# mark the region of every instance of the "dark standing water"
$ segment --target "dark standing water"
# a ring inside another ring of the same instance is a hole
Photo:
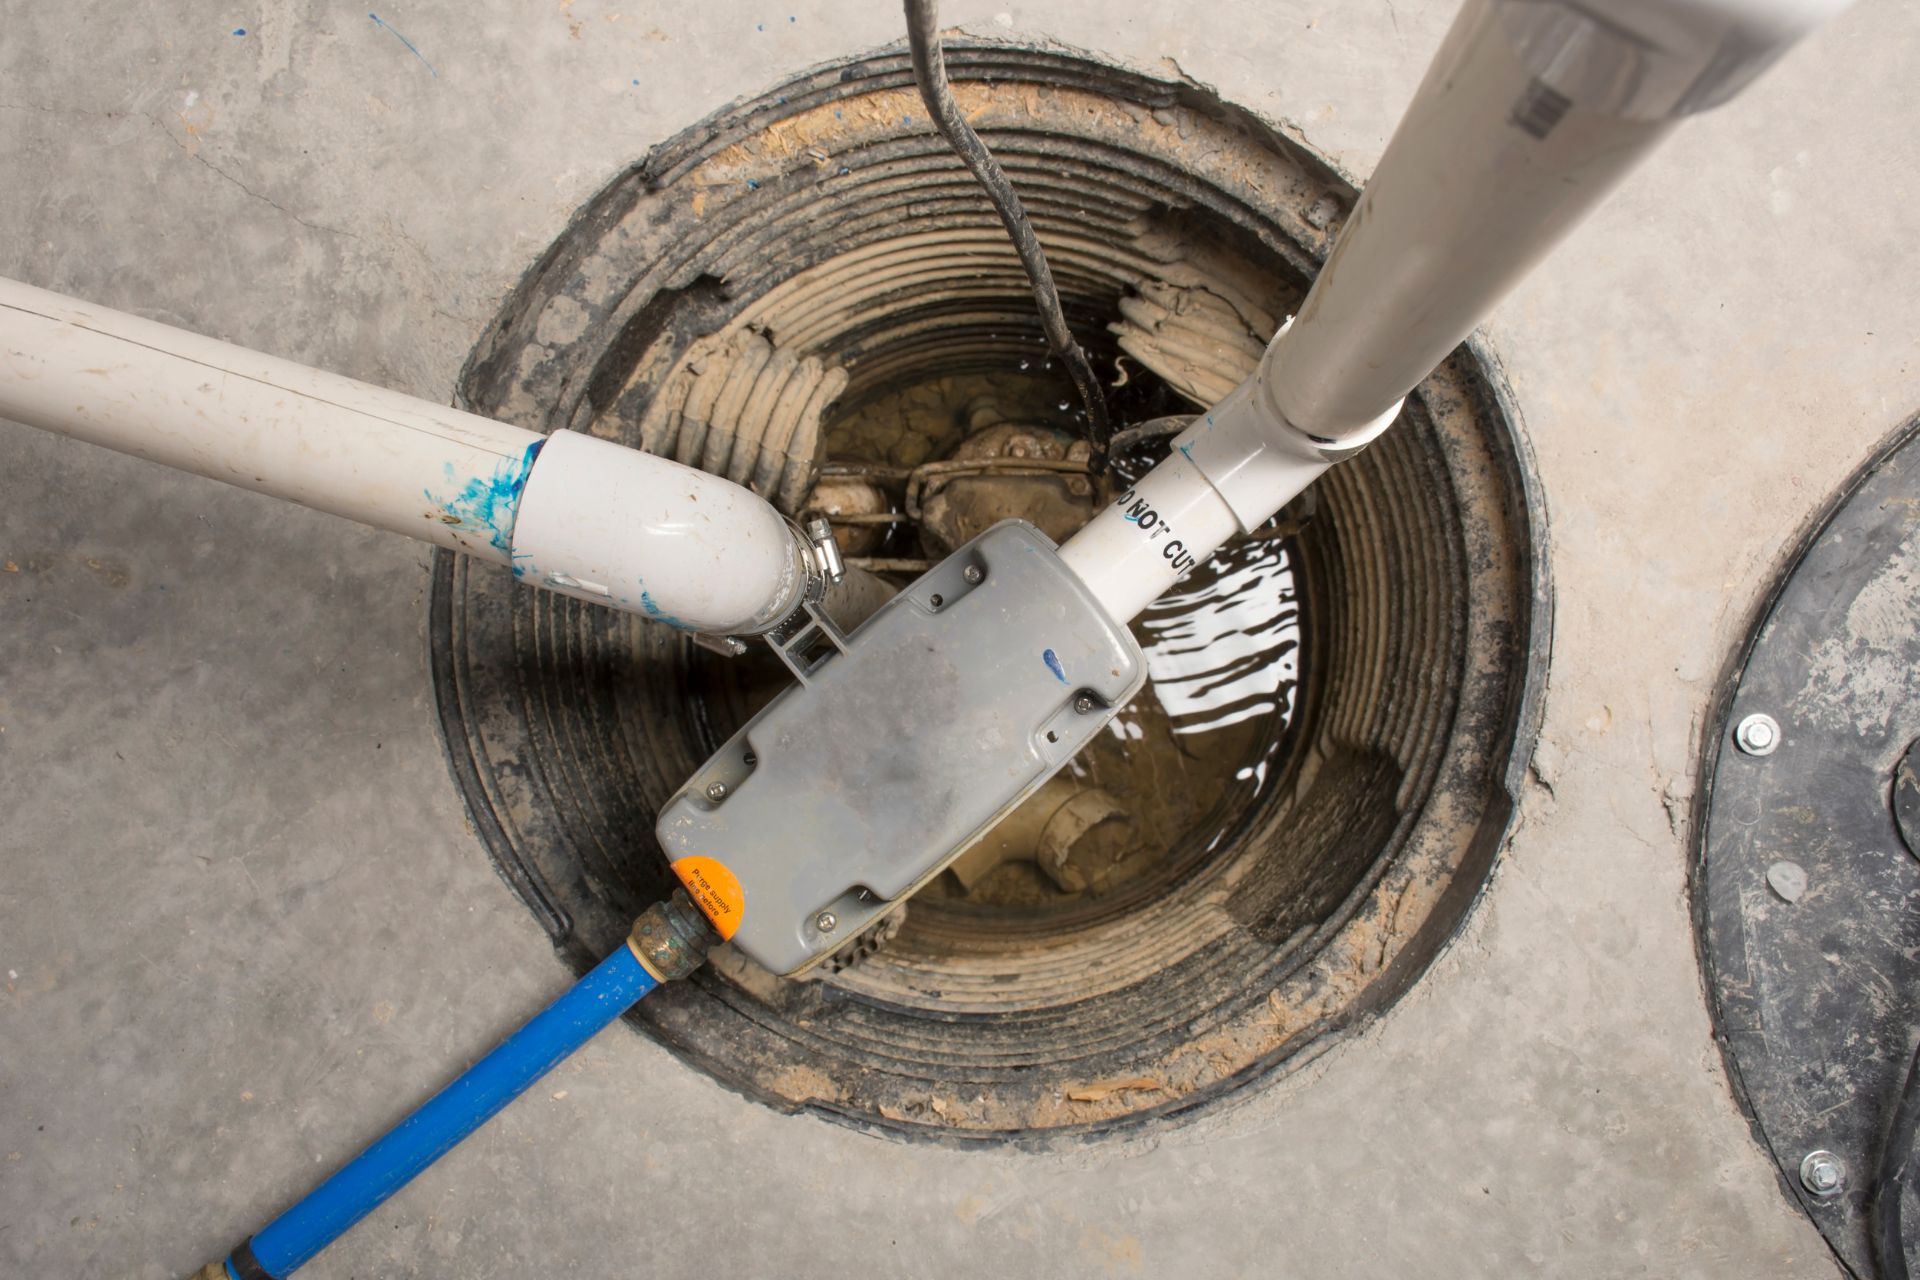
[[[1007,860],[966,888],[950,873],[922,892],[936,898],[1004,907],[1038,907],[1116,891],[1188,851],[1210,849],[1264,793],[1274,758],[1282,750],[1301,675],[1302,622],[1289,544],[1281,538],[1258,538],[1228,545],[1156,603],[1131,627],[1147,656],[1150,679],[1140,695],[1109,723],[1109,732],[1074,759],[1056,782],[1029,799],[980,843],[991,848],[1003,832]],[[1114,829],[1095,852],[1107,875],[1085,890],[1070,890],[1044,870],[1035,836],[1077,790],[1094,789],[1122,810],[1105,824]]]

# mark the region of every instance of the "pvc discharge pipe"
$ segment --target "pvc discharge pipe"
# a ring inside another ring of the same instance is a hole
[[[1176,439],[1176,452],[1066,543],[1061,553],[1117,619],[1130,619],[1235,532],[1255,530],[1330,466],[1365,447],[1394,421],[1406,396],[1685,116],[1731,98],[1806,32],[1844,6],[1844,0],[1626,0],[1603,8],[1554,0],[1467,0],[1297,315],[1277,333],[1252,376]]]
[[[706,472],[574,432],[537,433],[0,278],[0,416],[186,470],[506,565],[535,584],[699,632],[755,635],[798,608],[807,584],[807,548],[783,516],[749,490]]]

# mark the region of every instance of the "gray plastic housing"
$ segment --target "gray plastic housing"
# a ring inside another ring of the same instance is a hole
[[[731,941],[760,965],[783,975],[799,972],[853,940],[939,871],[1078,752],[1145,683],[1146,659],[1126,627],[1109,618],[1043,533],[1023,521],[1006,521],[971,540],[845,636],[820,614],[778,648],[799,679],[743,727],[663,808],[655,830],[670,862],[701,855],[721,862],[739,881],[743,905]]]

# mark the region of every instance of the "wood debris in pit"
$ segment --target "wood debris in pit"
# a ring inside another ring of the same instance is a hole
[[[1070,1101],[1091,1103],[1103,1101],[1113,1095],[1125,1092],[1166,1092],[1166,1086],[1156,1079],[1143,1077],[1103,1081],[1068,1090],[1066,1096]]]

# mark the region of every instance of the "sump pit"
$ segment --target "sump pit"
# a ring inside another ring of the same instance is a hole
[[[1089,892],[1053,876],[986,892],[949,879],[916,900],[900,933],[845,973],[793,983],[726,959],[640,1005],[637,1021],[683,1058],[750,1097],[898,1134],[984,1140],[1108,1132],[1226,1098],[1386,1006],[1417,978],[1459,924],[1491,868],[1531,742],[1550,604],[1525,453],[1496,371],[1468,346],[1423,385],[1386,439],[1329,474],[1268,538],[1232,545],[1140,625],[1143,642],[1163,653],[1147,695],[1121,719],[1162,739],[1118,788],[1183,787],[1178,805],[1123,796],[1141,827],[1179,815],[1124,875]],[[904,53],[885,53],[817,70],[687,130],[599,192],[523,281],[475,352],[461,387],[470,408],[542,431],[568,427],[660,449],[713,353],[759,344],[809,375],[828,459],[913,469],[962,447],[983,393],[1003,419],[1071,427],[1071,384],[1047,360],[1022,273],[987,203],[923,118]],[[1202,91],[1061,53],[954,41],[947,55],[963,108],[1021,189],[1053,263],[1070,323],[1110,383],[1121,422],[1194,409],[1234,384],[1302,294],[1352,205],[1354,188],[1304,147]],[[453,766],[489,855],[577,967],[617,945],[637,911],[672,886],[651,830],[658,807],[754,705],[752,668],[710,655],[669,630],[539,591],[448,556],[436,565],[430,622],[436,695]],[[1190,691],[1243,679],[1224,726],[1221,705]]]

